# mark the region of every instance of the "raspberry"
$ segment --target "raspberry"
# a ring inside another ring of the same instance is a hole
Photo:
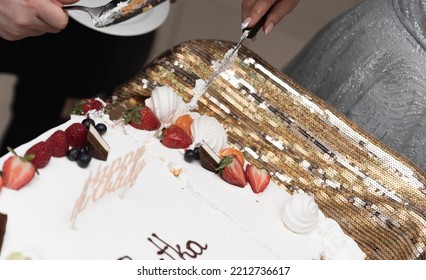
[[[38,169],[40,169],[46,166],[50,160],[51,156],[51,153],[49,145],[46,142],[42,141],[34,145],[26,151],[25,156],[31,155],[35,156],[34,157],[31,161],[34,166]]]
[[[50,147],[51,153],[53,157],[64,157],[66,154],[69,148],[69,144],[67,136],[65,132],[61,130],[56,130],[46,141],[47,145]]]
[[[88,131],[84,125],[80,123],[72,123],[65,131],[68,140],[69,146],[74,147],[85,147],[86,145],[87,139],[87,135]]]

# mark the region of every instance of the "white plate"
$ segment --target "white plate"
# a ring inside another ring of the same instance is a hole
[[[100,28],[94,26],[89,14],[83,11],[68,11],[70,16],[78,22],[88,27],[97,31],[112,35],[125,36],[133,36],[147,33],[159,27],[164,22],[168,15],[170,6],[169,1],[165,1],[147,12],[138,15],[123,22],[111,26]],[[103,5],[111,1],[109,0],[81,0],[75,4],[92,7]]]

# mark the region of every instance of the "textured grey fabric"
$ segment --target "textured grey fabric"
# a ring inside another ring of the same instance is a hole
[[[426,172],[426,0],[367,0],[334,20],[321,30],[293,60],[282,71],[313,93],[326,101],[384,143],[415,163]]]

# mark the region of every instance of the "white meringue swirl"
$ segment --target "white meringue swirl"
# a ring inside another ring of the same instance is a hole
[[[169,126],[174,123],[177,118],[182,115],[187,113],[189,110],[187,104],[183,101],[181,97],[177,95],[175,91],[171,88],[167,86],[163,86],[157,87],[152,91],[151,97],[145,100],[145,105],[151,109],[161,123],[161,128]]]
[[[227,134],[224,128],[217,119],[206,115],[202,115],[194,120],[191,126],[191,131],[193,138],[193,146],[199,145],[204,141],[211,149],[217,153],[222,149],[226,147],[227,143]]]
[[[319,210],[318,206],[313,197],[307,194],[303,193],[301,194],[295,194],[290,197],[286,202],[282,213],[281,218],[286,227],[292,231],[296,233],[302,234],[311,232],[317,225],[319,220]]]

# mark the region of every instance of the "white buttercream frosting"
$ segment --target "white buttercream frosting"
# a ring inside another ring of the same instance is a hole
[[[203,115],[198,118],[194,119],[194,120],[191,126],[191,131],[193,138],[193,147],[204,142],[209,145],[211,149],[217,153],[222,149],[226,147],[227,143],[227,134],[223,126],[219,123],[217,119],[206,115]]]
[[[301,194],[295,194],[290,197],[286,202],[281,217],[283,222],[287,228],[296,233],[302,234],[311,232],[317,225],[319,220],[319,210],[318,206],[313,197],[307,194],[303,193]]]
[[[175,93],[173,89],[167,86],[161,86],[155,88],[152,92],[151,97],[145,101],[145,105],[151,109],[161,123],[162,127],[167,127],[174,123],[177,118],[182,115],[187,113],[189,110],[187,105],[180,96]]]

